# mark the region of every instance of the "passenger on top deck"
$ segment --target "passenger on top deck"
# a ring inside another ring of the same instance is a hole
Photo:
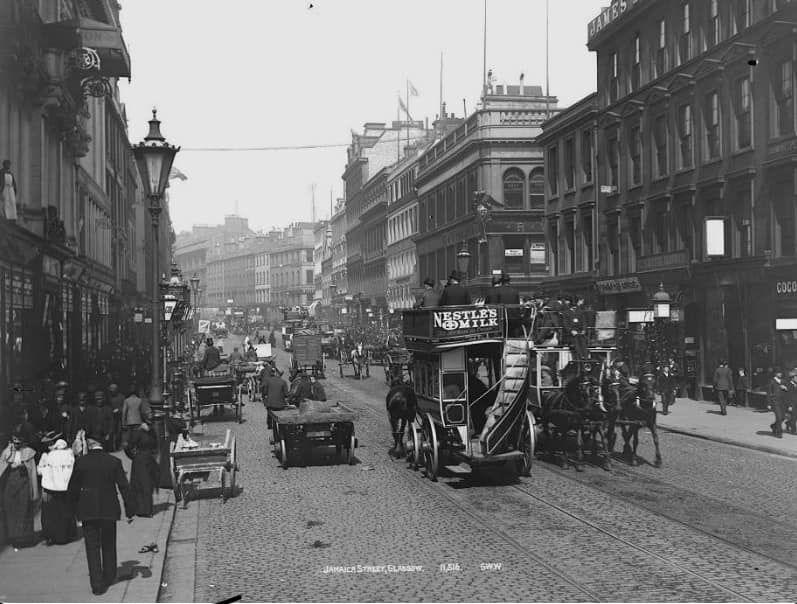
[[[416,308],[422,308],[437,307],[439,304],[440,295],[435,291],[434,287],[435,283],[428,277],[423,281],[424,291],[422,298],[416,303]]]
[[[471,298],[469,292],[465,288],[460,285],[460,276],[459,272],[454,270],[449,277],[449,281],[439,299],[439,306],[462,306],[471,304]]]

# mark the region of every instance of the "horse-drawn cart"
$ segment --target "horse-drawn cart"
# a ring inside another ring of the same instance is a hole
[[[242,399],[241,394],[242,386],[230,370],[225,373],[219,372],[213,375],[197,378],[193,382],[193,393],[190,387],[188,399],[191,423],[202,423],[202,407],[212,407],[215,414],[219,413],[223,415],[225,405],[231,407],[239,424],[242,422]]]
[[[325,378],[324,372],[325,366],[322,348],[322,337],[321,333],[315,330],[302,329],[295,331],[293,338],[293,354],[291,366],[293,375],[300,371],[308,375],[312,375],[317,378]]]
[[[334,446],[338,455],[342,455],[347,464],[352,464],[354,457],[354,450],[357,446],[357,440],[354,435],[355,412],[340,403],[333,405],[316,401],[303,401],[299,407],[291,406],[279,410],[273,409],[268,410],[272,431],[272,440],[275,454],[284,469],[295,463],[302,463],[306,461],[313,448],[323,446]]]
[[[197,441],[187,443],[182,440],[170,445],[170,463],[176,500],[182,500],[185,507],[191,494],[205,494],[218,491],[225,501],[236,493],[236,475],[238,471],[236,438],[228,428],[223,442],[214,441],[212,437],[206,437],[202,435],[192,435]]]
[[[386,383],[389,385],[398,380],[412,382],[412,365],[411,356],[406,348],[393,348],[386,352],[382,362],[384,367]]]

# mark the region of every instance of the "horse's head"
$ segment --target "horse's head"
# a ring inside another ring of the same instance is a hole
[[[655,376],[651,373],[645,373],[640,379],[636,389],[640,404],[643,408],[652,408],[655,404]]]

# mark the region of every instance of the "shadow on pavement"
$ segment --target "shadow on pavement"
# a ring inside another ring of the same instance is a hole
[[[150,567],[141,565],[138,560],[129,560],[121,563],[120,567],[118,569],[117,575],[120,581],[128,581],[138,577],[146,578],[150,578],[152,574]]]

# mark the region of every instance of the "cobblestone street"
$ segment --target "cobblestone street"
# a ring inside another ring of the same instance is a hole
[[[384,409],[385,384],[379,366],[363,382],[338,377],[336,364],[331,362],[325,386],[329,400],[341,400],[358,412],[356,465],[349,466],[318,455],[309,466],[282,469],[272,454],[262,403],[246,404],[242,426],[221,422],[205,424],[207,432],[233,427],[238,437],[244,491],[224,504],[218,499],[203,499],[177,511],[175,533],[185,529],[185,523],[196,522],[195,601],[215,601],[240,594],[247,600],[286,601],[598,601],[771,601],[789,599],[797,582],[793,529],[779,519],[795,517],[793,461],[668,433],[661,434],[665,468],[631,467],[616,462],[611,474],[591,465],[579,474],[538,460],[531,476],[514,483],[510,474],[476,478],[445,477],[435,485],[387,454],[391,441]],[[639,446],[643,456],[651,444],[645,436]],[[164,582],[171,582],[168,560]]]

